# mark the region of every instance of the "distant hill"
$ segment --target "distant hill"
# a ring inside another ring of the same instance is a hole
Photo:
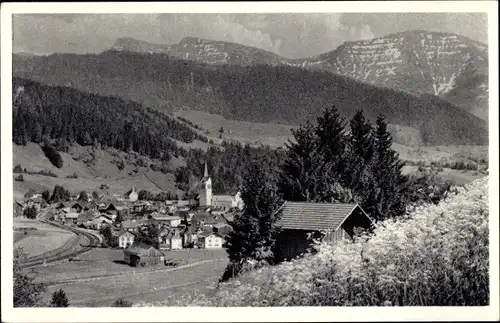
[[[414,30],[390,35],[376,39],[345,42],[333,51],[312,57],[300,59],[289,59],[258,48],[227,42],[188,37],[181,40],[179,44],[165,45],[155,44],[128,38],[119,38],[110,50],[146,53],[161,53],[206,64],[231,64],[244,66],[253,65],[285,65],[332,72],[339,75],[343,75],[368,84],[395,89],[413,94],[432,94],[443,98],[482,118],[487,120],[488,110],[488,49],[486,45],[455,34],[422,31]]]
[[[166,45],[155,44],[130,38],[119,38],[110,49],[112,51],[123,51],[145,53],[162,53],[170,56],[208,64],[231,64],[245,66],[267,64],[271,65],[286,64],[286,59],[276,54],[255,47],[242,45],[236,43],[203,39],[195,37],[185,37],[178,44]]]
[[[418,141],[428,145],[479,145],[488,143],[487,122],[433,95],[424,95],[419,97],[385,88],[375,87],[324,71],[311,71],[296,67],[261,65],[252,66],[200,64],[192,61],[173,58],[163,54],[148,54],[118,51],[108,51],[98,55],[55,54],[50,56],[24,57],[13,55],[13,75],[53,85],[62,85],[97,94],[116,96],[136,101],[148,106],[162,109],[171,112],[181,109],[198,110],[221,115],[228,119],[296,125],[316,118],[324,108],[336,105],[344,117],[351,117],[357,109],[363,109],[367,118],[374,119],[380,113],[385,115],[389,123],[417,129]]]

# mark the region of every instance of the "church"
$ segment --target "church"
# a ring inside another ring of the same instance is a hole
[[[205,162],[204,176],[201,181],[199,188],[199,206],[202,207],[215,209],[219,209],[223,211],[227,211],[231,209],[235,209],[242,210],[244,206],[243,201],[240,196],[240,191],[233,195],[212,195],[212,182],[211,178],[208,173],[208,167]]]

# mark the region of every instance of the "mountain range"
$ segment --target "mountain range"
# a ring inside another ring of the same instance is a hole
[[[308,69],[326,71],[351,78],[361,82],[383,87],[387,87],[413,94],[429,94],[438,96],[486,120],[488,115],[488,47],[484,44],[458,35],[417,30],[399,33],[375,39],[346,42],[334,50],[317,56],[300,59],[289,59],[261,49],[234,43],[189,37],[181,40],[178,44],[166,45],[155,44],[130,38],[119,38],[109,50],[145,53],[161,53],[171,56],[207,64],[231,64],[243,66],[265,64],[275,66],[282,65],[300,67]]]
[[[315,57],[291,60],[256,48],[233,43],[187,38],[174,45],[162,45],[138,41],[130,38],[120,39],[109,49],[99,54],[54,54],[46,56],[13,55],[13,75],[50,85],[71,87],[85,92],[131,100],[168,113],[180,110],[198,110],[223,116],[227,119],[295,125],[314,120],[324,108],[335,105],[343,117],[350,118],[357,109],[363,109],[369,119],[374,120],[378,114],[383,114],[391,124],[409,130],[411,143],[430,145],[483,145],[488,143],[487,116],[487,47],[481,44],[456,35],[415,31],[397,34],[377,39],[345,43],[335,50]]]

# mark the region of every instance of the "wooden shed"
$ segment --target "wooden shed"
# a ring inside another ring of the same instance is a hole
[[[162,264],[164,260],[164,254],[159,250],[150,245],[143,243],[139,243],[138,245],[128,248],[124,250],[124,261],[128,263],[130,266],[139,267],[143,267]]]
[[[282,208],[282,214],[277,224],[282,230],[276,241],[275,256],[278,261],[290,259],[297,257],[306,252],[311,244],[311,238],[326,241],[332,242],[344,239],[353,239],[356,230],[368,230],[374,227],[374,222],[362,209],[358,204],[322,203],[290,202],[285,202]]]

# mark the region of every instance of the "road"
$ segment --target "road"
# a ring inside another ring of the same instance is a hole
[[[88,251],[100,244],[100,240],[99,236],[81,229],[78,229],[56,223],[46,219],[48,213],[53,210],[49,208],[42,211],[37,215],[37,219],[41,222],[75,233],[79,239],[72,239],[61,247],[39,255],[27,258],[21,265],[22,268],[28,268],[44,264],[62,260],[71,258]]]

